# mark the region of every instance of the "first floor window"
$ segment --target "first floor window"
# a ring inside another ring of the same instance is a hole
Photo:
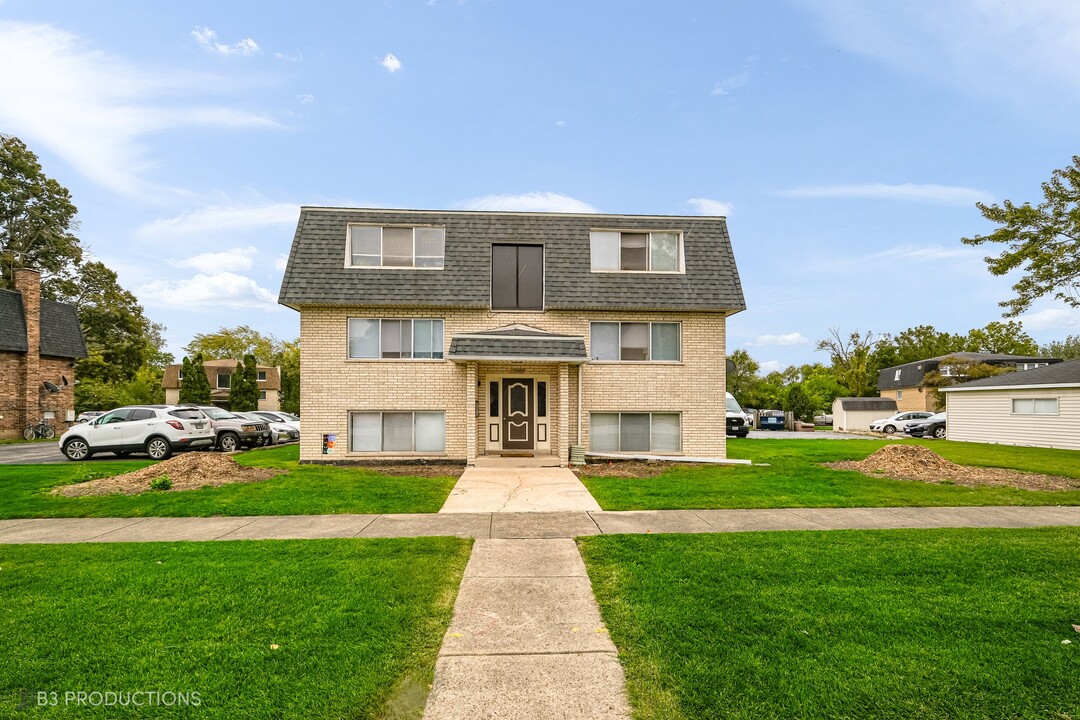
[[[591,355],[598,360],[619,361],[631,361],[676,362],[680,360],[680,323],[654,322],[592,322],[591,326],[590,349]]]
[[[679,413],[590,413],[590,449],[595,452],[678,452],[681,448],[681,419]]]
[[[1058,414],[1058,398],[1016,398],[1012,400],[1012,412],[1015,414],[1035,414],[1054,415]]]
[[[350,318],[348,322],[348,358],[355,359],[443,359],[444,327],[442,319],[406,319]]]
[[[356,412],[351,414],[350,433],[350,452],[445,452],[445,414],[441,412]]]

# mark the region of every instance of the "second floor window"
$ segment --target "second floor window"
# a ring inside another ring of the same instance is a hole
[[[493,310],[544,310],[544,251],[542,245],[492,245],[491,306]]]
[[[681,234],[677,232],[643,232],[591,231],[590,236],[591,271],[681,272]]]
[[[354,267],[423,268],[442,269],[444,260],[445,229],[437,227],[413,227],[349,225],[349,265]]]
[[[444,328],[442,319],[382,319],[350,318],[348,322],[348,358],[354,359],[443,359]]]
[[[652,322],[592,322],[591,326],[590,353],[594,359],[612,361],[633,361],[676,362],[680,360],[680,325],[676,323]]]
[[[231,383],[232,373],[217,373],[217,389],[231,389]]]

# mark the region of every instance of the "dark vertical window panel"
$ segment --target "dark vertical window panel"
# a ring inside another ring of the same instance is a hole
[[[521,309],[534,310],[542,310],[544,298],[544,259],[542,246],[518,246],[518,266],[517,270],[518,292],[517,308]]]
[[[493,418],[499,417],[499,383],[496,381],[489,383],[489,416]]]
[[[621,269],[643,271],[648,270],[648,233],[623,233],[621,237]]]
[[[492,245],[492,266],[491,305],[493,309],[517,309],[517,278],[518,250],[517,246],[499,245]]]
[[[537,382],[537,417],[547,417],[547,383],[543,381]]]

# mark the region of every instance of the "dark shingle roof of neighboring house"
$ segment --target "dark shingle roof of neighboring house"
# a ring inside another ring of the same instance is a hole
[[[888,398],[856,397],[836,398],[841,404],[841,408],[845,411],[896,411],[897,407],[896,401]]]
[[[959,352],[916,361],[884,369],[879,372],[877,387],[879,391],[901,388],[916,387],[921,385],[926,374],[937,369],[943,359],[954,358],[968,362],[993,364],[1016,363],[1059,363],[1061,359],[994,353]],[[896,376],[897,371],[901,372],[898,379]]]
[[[304,305],[475,308],[490,309],[491,244],[503,243],[544,244],[545,248],[545,309],[682,310],[733,313],[746,307],[726,225],[723,217],[391,210],[302,207],[278,302],[294,308]],[[345,267],[346,239],[348,223],[445,225],[445,257],[443,270],[428,270]],[[685,273],[591,273],[590,229],[655,231],[680,230],[684,238]]]
[[[549,333],[533,328],[515,326],[487,331],[452,335],[448,359],[457,361],[494,359],[517,361],[542,361],[583,362],[587,360],[584,337]]]
[[[74,306],[49,300],[41,300],[39,353],[43,356],[66,358],[81,358],[87,356],[86,344]],[[23,353],[27,352],[26,325],[21,293],[7,290],[0,290],[0,351]]]
[[[944,392],[1017,387],[1048,386],[1080,386],[1080,359],[1051,364],[1043,367],[1008,373],[971,381],[940,389]]]

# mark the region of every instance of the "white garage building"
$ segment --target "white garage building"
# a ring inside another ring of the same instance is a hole
[[[833,430],[838,431],[869,431],[870,424],[877,420],[891,416],[897,412],[897,404],[895,399],[875,397],[841,397],[835,399],[832,406],[833,420]]]
[[[940,389],[947,399],[947,436],[950,440],[1080,450],[1080,359],[982,379]]]

